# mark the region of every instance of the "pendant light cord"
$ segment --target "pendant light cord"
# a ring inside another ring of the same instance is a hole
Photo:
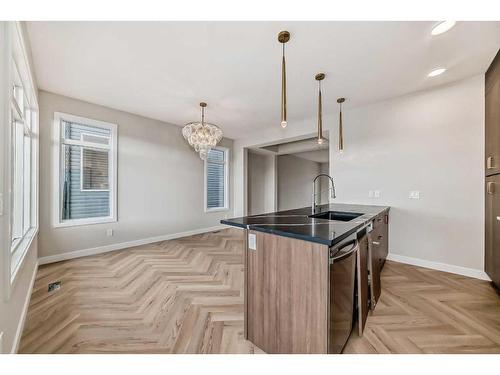
[[[282,43],[282,84],[281,105],[281,120],[282,122],[286,122],[287,118],[286,101],[286,72],[285,51],[285,43]]]

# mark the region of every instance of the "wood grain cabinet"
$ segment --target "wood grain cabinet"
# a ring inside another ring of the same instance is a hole
[[[488,176],[500,173],[500,58],[498,53],[497,55],[486,73],[485,84],[485,175]]]
[[[485,270],[498,290],[500,290],[500,51],[499,51],[487,71],[485,77],[485,159],[485,173],[486,177],[485,188]]]
[[[379,265],[380,272],[387,258],[388,252],[388,228],[389,216],[387,212],[384,212],[376,217],[373,223],[373,231],[369,234],[371,234],[371,244],[373,251],[373,253]]]
[[[485,213],[485,270],[492,280],[495,285],[500,285],[500,175],[486,177]]]
[[[330,248],[326,245],[250,230],[247,235],[255,237],[256,247],[246,249],[245,314],[246,338],[267,353],[309,353],[324,354],[341,352],[352,330],[354,310],[355,267],[358,245],[355,236],[334,254],[330,254]]]
[[[381,293],[381,272],[387,258],[389,240],[388,236],[389,216],[388,212],[384,212],[376,217],[373,222],[373,230],[368,234],[370,261],[370,274],[371,278],[370,282],[371,300],[371,309],[373,310],[377,303]]]
[[[248,234],[256,237],[256,250],[247,248],[247,320],[247,338],[267,353],[327,353],[328,337],[328,298],[329,282],[328,278],[329,246],[250,230]]]

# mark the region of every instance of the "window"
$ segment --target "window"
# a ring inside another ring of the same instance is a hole
[[[212,149],[211,149],[205,162],[205,211],[219,211],[229,209],[228,198],[228,159],[229,149],[221,147],[217,147]]]
[[[37,182],[38,142],[38,107],[35,88],[26,56],[22,33],[19,23],[11,22],[3,29],[9,37],[10,42],[6,51],[0,58],[0,67],[8,72],[8,79],[0,94],[1,98],[6,98],[5,106],[8,110],[2,113],[2,122],[6,123],[6,137],[0,139],[0,150],[4,147],[8,150],[8,156],[1,167],[5,169],[5,178],[0,185],[0,192],[4,192],[2,196],[4,210],[1,214],[0,223],[8,228],[7,234],[0,244],[0,248],[5,249],[6,262],[2,262],[5,268],[5,274],[10,276],[9,282],[5,283],[5,293],[8,298],[18,272],[36,234],[38,225]]]
[[[83,225],[116,221],[116,187],[117,165],[117,125],[62,113],[55,113],[55,143],[54,168],[55,172],[54,222],[55,226]]]

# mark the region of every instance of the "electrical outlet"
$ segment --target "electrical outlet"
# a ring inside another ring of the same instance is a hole
[[[409,194],[409,198],[412,199],[420,199],[420,192],[418,191],[410,191]]]
[[[374,191],[373,190],[369,190],[368,195],[369,198],[373,198],[374,196]]]
[[[381,196],[380,190],[375,190],[374,193],[374,198],[380,198],[380,194]]]
[[[254,234],[248,234],[248,248],[251,250],[256,250],[256,235]]]
[[[112,237],[113,235],[113,229],[107,229],[106,232],[106,236],[108,237]]]

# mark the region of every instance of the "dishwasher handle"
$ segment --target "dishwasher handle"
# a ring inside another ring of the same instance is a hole
[[[347,258],[353,254],[354,253],[358,251],[358,242],[357,238],[352,240],[347,243],[341,248],[339,250],[335,255],[332,259],[331,257],[330,263],[335,263]]]

